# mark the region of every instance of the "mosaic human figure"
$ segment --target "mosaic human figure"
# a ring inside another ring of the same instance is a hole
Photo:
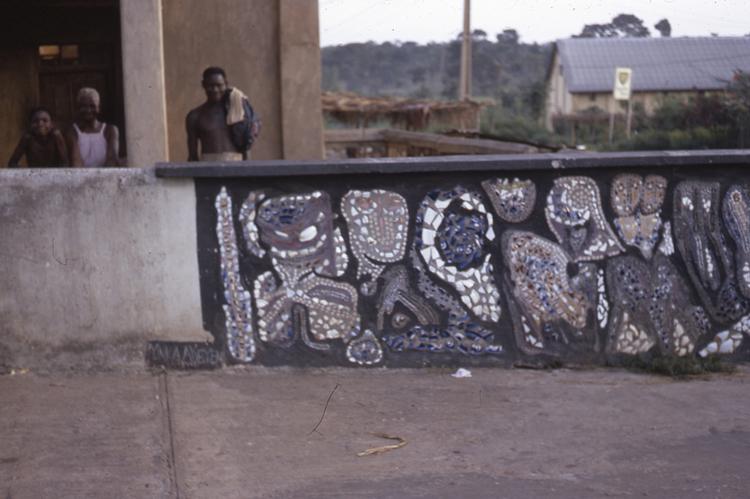
[[[709,331],[710,323],[704,309],[691,303],[686,284],[666,255],[658,253],[650,264],[634,256],[620,256],[607,261],[607,284],[613,306],[608,333],[607,350],[612,353],[636,354],[645,352],[655,347],[663,354],[683,356],[693,353],[699,339]]]
[[[399,301],[410,312],[393,315],[390,324],[382,323],[385,330],[384,341],[395,351],[412,350],[436,352],[458,352],[471,355],[495,354],[503,352],[502,346],[494,344],[494,333],[481,322],[494,323],[500,319],[500,294],[494,282],[491,255],[485,245],[494,238],[493,217],[487,211],[477,194],[458,186],[451,190],[430,192],[422,201],[416,215],[414,247],[411,256],[413,266],[417,271],[417,289],[428,301],[435,304],[437,311],[412,291],[402,273],[388,273],[384,289],[391,290],[385,301]],[[451,287],[460,295],[458,300],[444,289],[443,284]]]
[[[376,326],[379,331],[389,330],[394,331],[402,331],[414,325],[419,324],[423,326],[436,325],[440,323],[439,315],[426,299],[413,289],[410,283],[407,268],[402,265],[397,265],[384,272],[382,276],[384,283],[377,305],[377,315]]]
[[[616,216],[613,222],[615,228],[622,241],[628,246],[636,247],[645,259],[650,260],[656,246],[659,241],[662,225],[660,213],[666,191],[667,181],[664,177],[656,175],[649,175],[643,178],[639,175],[631,174],[619,174],[613,180],[611,186],[611,204]]]
[[[343,196],[341,203],[341,211],[346,221],[351,249],[356,259],[358,280],[367,277],[360,287],[363,294],[369,297],[375,293],[377,279],[383,271],[387,264],[402,260],[405,254],[409,216],[406,200],[400,195],[394,192],[382,190],[361,191],[353,189]]]
[[[407,314],[397,313],[391,317],[391,321],[385,323],[383,340],[392,351],[400,352],[409,350],[442,353],[460,353],[473,356],[477,355],[498,354],[503,353],[503,346],[494,343],[494,333],[472,318],[462,304],[443,288],[430,278],[417,252],[413,251],[411,255],[412,264],[417,271],[417,290],[431,302],[435,304],[435,309],[428,305],[416,313],[416,322],[410,321]],[[406,295],[414,299],[418,296],[410,287]],[[387,283],[384,290],[389,288]]]
[[[686,267],[689,278],[702,304],[712,319],[721,324],[729,325],[736,322],[750,311],[750,304],[740,291],[735,273],[735,262],[733,253],[722,231],[720,209],[720,186],[719,182],[683,181],[676,186],[673,196],[674,200],[673,227],[677,249]],[[724,211],[728,220],[732,219],[731,209],[728,205]]]
[[[254,191],[249,194],[240,212],[240,218],[248,251],[257,257],[269,259],[275,272],[267,271],[255,278],[253,289],[257,313],[258,335],[263,342],[282,347],[290,347],[299,337],[310,349],[329,350],[329,340],[341,340],[347,344],[361,333],[357,308],[358,298],[356,290],[350,285],[333,278],[343,275],[348,265],[345,242],[339,229],[334,227],[330,199],[327,193],[316,191],[311,193],[268,197],[265,193]],[[371,348],[381,348],[378,343]]]
[[[736,254],[736,279],[739,290],[745,298],[750,298],[750,196],[746,187],[732,184],[725,194],[722,205],[722,214],[725,227],[734,243]]]
[[[594,351],[598,349],[598,338],[592,312],[596,307],[597,279],[596,265],[582,263],[574,276],[569,274],[570,258],[560,246],[531,232],[510,230],[504,233],[501,239],[506,271],[506,284],[509,290],[509,303],[516,343],[523,352],[529,354],[547,353],[558,354],[571,349],[586,349]]]
[[[536,185],[530,180],[519,180],[517,177],[511,180],[506,178],[485,179],[481,184],[488,196],[495,212],[502,220],[511,223],[518,223],[527,219],[533,211],[536,199]]]
[[[486,247],[487,243],[494,240],[493,216],[487,211],[477,194],[458,186],[451,191],[433,191],[422,200],[416,219],[415,247],[430,273],[454,288],[461,296],[461,302],[481,320],[495,322],[499,320],[501,313],[499,292],[494,282],[491,255]]]
[[[600,260],[617,255],[624,250],[605,218],[602,209],[599,188],[593,179],[586,177],[562,177],[555,180],[547,199],[545,213],[548,224],[559,243],[575,262]]]
[[[732,185],[727,190],[722,201],[722,216],[725,228],[734,243],[736,253],[735,266],[737,288],[744,298],[750,298],[750,199],[746,185]],[[704,348],[699,351],[700,356],[705,357],[715,354],[732,354],[742,345],[745,337],[750,335],[750,314],[745,314],[727,329],[718,332],[714,337]]]
[[[611,204],[616,216],[614,224],[620,237],[626,244],[637,248],[642,257],[620,256],[608,260],[606,268],[607,286],[613,306],[609,323],[607,349],[611,353],[638,354],[655,348],[663,354],[683,356],[693,353],[700,337],[708,331],[709,321],[704,309],[691,303],[688,286],[668,257],[674,252],[670,222],[663,223],[660,215],[668,182],[661,176],[649,175],[644,178],[634,174],[619,174],[613,180],[611,186]],[[661,243],[656,250],[661,235]]]

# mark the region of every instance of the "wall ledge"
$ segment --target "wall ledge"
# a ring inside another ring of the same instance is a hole
[[[204,162],[186,163],[156,163],[155,174],[160,177],[224,178],[231,177],[272,177],[359,174],[395,174],[429,172],[535,171],[562,170],[578,168],[589,169],[628,168],[675,168],[695,166],[727,166],[750,165],[750,149],[732,150],[645,151],[641,152],[591,153],[574,152],[510,155],[455,156],[403,158],[370,158],[346,160],[311,161],[287,160],[229,162],[225,163]]]

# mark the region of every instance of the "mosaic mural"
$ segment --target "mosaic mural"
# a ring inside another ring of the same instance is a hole
[[[458,181],[422,175],[412,182],[357,181],[341,184],[319,179],[309,183],[210,181],[198,187],[199,197],[212,207],[210,232],[201,261],[205,318],[230,363],[287,363],[300,356],[320,365],[338,363],[363,366],[451,364],[501,365],[521,359],[605,359],[609,356],[648,355],[695,356],[731,355],[747,349],[746,336],[750,335],[750,189],[735,181],[676,179],[666,175],[613,172],[598,176],[534,174],[522,178],[474,172]]]

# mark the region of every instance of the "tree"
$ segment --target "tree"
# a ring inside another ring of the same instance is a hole
[[[737,70],[728,86],[727,108],[734,120],[738,136],[738,146],[743,148],[750,146],[750,73]]]
[[[498,43],[505,43],[514,45],[518,43],[520,39],[520,35],[518,34],[517,30],[513,29],[504,29],[501,33],[497,34],[496,37]]]
[[[670,37],[672,29],[671,25],[668,19],[664,18],[657,23],[654,27],[660,33],[661,37]]]
[[[472,40],[476,41],[485,40],[486,40],[487,36],[487,34],[484,30],[478,29],[476,29],[472,31],[471,36]]]
[[[576,38],[603,38],[626,37],[650,37],[650,32],[641,19],[634,15],[630,14],[618,14],[610,23],[602,24],[589,24],[585,25],[582,31]]]

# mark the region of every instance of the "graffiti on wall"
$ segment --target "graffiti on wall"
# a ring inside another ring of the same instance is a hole
[[[260,362],[274,351],[292,351],[356,365],[379,365],[412,355],[479,359],[479,363],[515,356],[577,356],[635,355],[650,352],[673,356],[732,354],[750,333],[750,193],[744,185],[692,180],[669,181],[665,176],[621,173],[601,183],[582,175],[558,176],[541,183],[532,179],[486,176],[419,192],[412,186],[361,186],[349,189],[301,188],[285,193],[278,186],[235,188],[225,182],[208,186],[215,213],[215,238],[208,241],[218,261],[214,271],[221,290],[203,290],[216,298],[222,320],[214,332],[222,337],[228,358],[239,363]]]

